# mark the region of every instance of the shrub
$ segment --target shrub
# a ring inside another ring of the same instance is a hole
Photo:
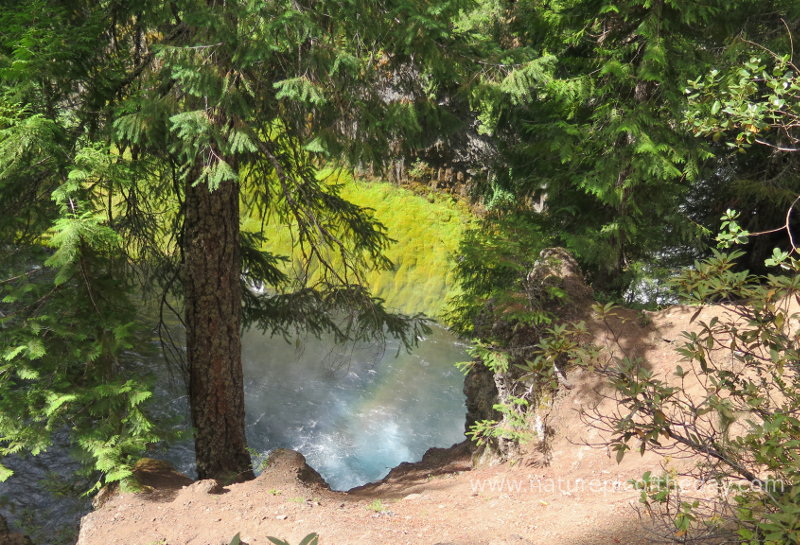
[[[800,330],[800,263],[791,253],[776,251],[766,263],[783,273],[757,277],[734,267],[742,252],[717,252],[677,278],[676,284],[690,303],[700,305],[692,320],[697,320],[705,303],[716,302],[719,311],[710,320],[699,320],[697,331],[685,332],[678,350],[686,364],[676,366],[672,381],[656,377],[639,361],[623,357],[615,358],[600,369],[608,377],[615,390],[620,410],[611,416],[594,413],[587,416],[592,423],[611,432],[610,445],[620,461],[630,449],[659,452],[666,455],[690,454],[699,461],[686,475],[719,486],[717,498],[709,503],[683,497],[668,476],[655,478],[648,474],[636,484],[642,489],[642,503],[651,514],[668,523],[663,528],[668,541],[685,543],[725,537],[728,543],[771,545],[797,543],[800,538]],[[725,247],[740,241],[743,232],[728,213],[728,232],[719,237]]]

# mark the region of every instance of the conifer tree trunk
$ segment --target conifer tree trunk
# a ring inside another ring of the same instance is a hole
[[[228,481],[252,478],[251,460],[247,452],[244,425],[245,414],[241,357],[241,262],[239,232],[239,207],[238,184],[228,181],[212,192],[204,182],[186,189],[185,264],[184,282],[186,309],[187,355],[189,370],[189,390],[192,420],[194,427],[198,478],[215,478]]]

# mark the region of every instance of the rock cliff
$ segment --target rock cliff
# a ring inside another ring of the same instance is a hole
[[[545,451],[548,433],[546,419],[555,393],[549,384],[543,384],[541,378],[522,368],[535,358],[536,346],[554,325],[586,319],[591,315],[592,291],[585,281],[579,266],[570,253],[562,248],[549,248],[542,251],[524,280],[524,293],[518,294],[522,312],[509,312],[504,308],[499,310],[491,300],[475,325],[476,334],[480,339],[491,339],[508,358],[508,368],[502,371],[492,370],[478,358],[466,376],[464,388],[467,408],[466,426],[468,431],[477,422],[488,420],[495,421],[502,427],[510,427],[509,416],[495,409],[497,405],[513,406],[513,400],[525,400],[526,408],[519,408],[520,418],[525,419],[536,433],[540,451]],[[497,437],[487,442],[476,454],[477,464],[494,463],[512,458],[520,454],[519,443],[510,437]],[[562,365],[556,361],[553,371],[560,385],[569,388]],[[532,317],[536,312],[548,318],[546,323],[536,321]],[[528,313],[527,319],[520,316]]]

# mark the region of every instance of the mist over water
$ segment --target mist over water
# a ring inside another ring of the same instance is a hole
[[[409,354],[391,339],[386,346],[335,345],[328,339],[303,338],[293,343],[249,331],[243,341],[248,443],[262,454],[274,448],[290,448],[302,452],[310,465],[320,472],[333,489],[344,490],[382,478],[393,467],[404,461],[418,461],[429,447],[448,446],[463,440],[465,408],[462,390],[463,378],[453,364],[468,358],[461,343],[445,329],[437,328]]]
[[[243,338],[243,356],[248,444],[262,456],[275,448],[289,448],[300,451],[335,490],[346,490],[381,478],[401,462],[419,460],[429,447],[446,447],[463,440],[465,412],[462,375],[452,364],[468,359],[464,345],[445,329],[437,326],[410,354],[399,348],[399,342],[389,339],[386,345],[337,345],[327,338],[300,337],[292,342],[248,330]],[[78,467],[70,458],[65,435],[56,444],[38,457],[12,456],[3,460],[16,474],[0,486],[0,511],[15,527],[24,527],[40,544],[68,543],[80,516],[89,509],[88,498],[78,496],[94,483],[91,479],[75,479],[73,473]],[[155,390],[158,418],[171,420],[177,428],[190,429],[188,401],[182,381],[173,380],[162,364]],[[180,471],[196,478],[192,438],[149,455],[170,461]],[[153,368],[160,356],[155,346],[142,353],[128,352],[126,357],[144,367]]]
[[[435,324],[432,331],[409,353],[395,339],[388,339],[385,344],[337,344],[329,337],[300,336],[288,342],[282,336],[269,336],[255,330],[246,331],[242,340],[247,439],[249,447],[256,453],[256,465],[274,448],[287,448],[301,452],[334,490],[345,490],[380,479],[392,468],[405,461],[418,461],[430,447],[447,447],[464,440],[465,406],[462,375],[453,364],[468,359],[466,345],[444,328]],[[188,402],[184,386],[164,376],[155,389],[164,413],[172,416],[181,415],[187,429],[190,421]],[[196,479],[193,441],[173,443],[167,452],[153,455],[165,458],[184,474]]]

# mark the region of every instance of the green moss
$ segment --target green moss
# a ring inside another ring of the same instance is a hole
[[[445,302],[454,285],[453,260],[470,216],[468,210],[446,197],[432,194],[427,198],[387,183],[348,180],[343,187],[342,195],[355,204],[374,209],[375,217],[387,227],[389,236],[397,241],[387,250],[387,256],[395,265],[394,270],[373,273],[368,280],[374,294],[386,300],[388,306],[404,312],[423,312],[432,316],[439,316],[444,309]]]
[[[341,196],[360,207],[371,209],[376,219],[386,226],[389,237],[396,241],[387,250],[386,255],[395,264],[392,271],[370,271],[366,279],[374,295],[386,300],[387,308],[406,313],[422,312],[433,317],[439,317],[444,310],[446,300],[455,288],[453,269],[454,259],[464,232],[473,217],[468,208],[450,197],[433,193],[424,196],[390,183],[357,180],[340,173],[325,172],[330,183],[341,184]],[[269,251],[290,256],[292,244],[289,229],[284,226],[269,226],[266,233]],[[256,230],[261,223],[257,218],[248,218],[243,225],[244,229]]]

